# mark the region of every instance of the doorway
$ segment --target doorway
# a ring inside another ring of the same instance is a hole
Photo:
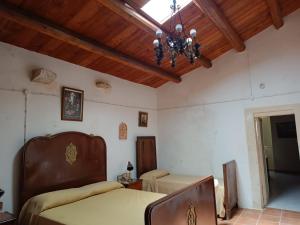
[[[272,208],[277,208],[298,211],[300,211],[300,160],[296,126],[295,115],[291,114],[292,115],[280,115],[259,117],[255,118],[258,149],[260,153],[261,168],[264,174],[261,179],[263,191],[263,205]]]

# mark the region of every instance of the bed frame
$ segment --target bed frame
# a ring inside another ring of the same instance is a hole
[[[156,141],[154,136],[138,136],[136,144],[136,153],[137,173],[137,177],[139,177],[143,174],[152,170],[158,169],[157,168],[156,142]],[[226,219],[230,219],[232,215],[232,210],[236,207],[238,202],[237,193],[236,169],[236,161],[231,161],[224,164],[223,165],[224,193],[225,191],[224,201],[224,205],[226,213]]]
[[[20,202],[21,206],[30,198],[36,195],[52,191],[83,186],[84,185],[107,180],[106,144],[103,138],[82,133],[76,132],[66,132],[47,137],[37,137],[32,139],[25,144],[22,149],[22,158],[20,184]],[[209,177],[204,180],[175,193],[167,196],[149,205],[145,212],[145,225],[162,225],[166,224],[179,225],[217,225],[213,177]]]

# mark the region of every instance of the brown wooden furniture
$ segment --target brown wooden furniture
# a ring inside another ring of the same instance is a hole
[[[140,136],[142,137],[137,137],[136,148],[137,177],[139,177],[143,174],[152,170],[158,169],[157,168],[156,143],[155,136]],[[231,212],[234,207],[237,207],[237,192],[236,169],[236,161],[230,161],[230,162],[223,164],[223,168],[224,190],[224,203],[226,214],[226,218],[229,219],[231,218]]]
[[[163,30],[169,30],[170,20],[161,25],[148,18],[144,19],[135,12],[142,14],[141,7],[149,0],[80,0],[76,1],[70,0],[59,1],[23,0],[1,0],[0,6],[0,41],[4,42],[47,55],[98,71],[103,72],[138,83],[153,87],[158,87],[169,81],[180,82],[180,76],[189,72],[200,66],[210,67],[213,60],[234,48],[240,51],[244,50],[244,42],[273,24],[277,29],[283,25],[285,16],[290,14],[300,8],[299,0],[195,0],[182,9],[182,19],[187,31],[193,28],[197,29],[198,37],[201,45],[202,59],[191,65],[185,57],[178,57],[177,67],[172,69],[166,57],[161,67],[155,65],[152,43],[155,37],[155,32],[159,27]],[[124,2],[130,4],[132,8],[126,6]]]
[[[22,149],[22,166],[20,167],[22,175],[20,181],[21,187],[21,204],[31,197],[46,192],[63,189],[76,187],[102,181],[106,181],[107,177],[106,156],[106,145],[103,138],[89,135],[77,132],[65,132],[49,137],[40,137],[34,138],[27,142]],[[149,205],[146,210],[145,215],[145,225],[162,225],[166,224],[178,225],[187,220],[187,214],[195,220],[197,225],[217,225],[213,177],[209,177],[204,180],[175,193],[165,197]],[[106,224],[110,225],[116,224]]]
[[[16,220],[16,219],[11,213],[5,212],[0,212],[0,225],[14,225]]]
[[[142,180],[138,179],[136,180],[134,180],[130,182],[121,182],[125,187],[126,188],[140,190],[142,190]]]
[[[238,200],[237,193],[237,189],[236,170],[236,163],[234,160],[223,164],[223,169],[224,189],[224,203],[226,214],[226,219],[230,219],[232,216],[232,209],[236,207],[237,207]]]

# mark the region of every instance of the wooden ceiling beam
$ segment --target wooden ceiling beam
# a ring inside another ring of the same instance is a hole
[[[266,0],[269,7],[269,10],[272,18],[273,24],[274,25],[276,29],[278,29],[283,26],[284,22],[283,23],[283,18],[281,12],[280,6],[278,0]]]
[[[41,33],[49,36],[53,38],[64,42],[98,55],[103,56],[114,61],[130,67],[136,69],[143,71],[146,73],[151,74],[165,80],[177,82],[177,83],[181,81],[181,78],[156,67],[151,65],[146,64],[142,62],[120,52],[114,50],[103,45],[99,43],[94,40],[84,37],[78,34],[64,28],[51,23],[42,18],[35,16],[24,11],[14,6],[6,4],[7,3],[0,2],[0,16],[14,22],[31,29]]]
[[[235,49],[240,52],[245,50],[245,46],[244,42],[239,35],[230,24],[223,12],[221,11],[214,1],[215,0],[193,0],[194,4],[212,21],[223,34],[232,46]]]
[[[157,22],[140,9],[140,7],[132,1],[130,0],[122,0],[124,1],[118,0],[95,0],[106,7],[115,13],[129,22],[135,25],[141,29],[154,36],[156,31],[159,29],[163,31],[164,33],[168,34],[168,31],[167,31]],[[204,67],[209,68],[212,66],[211,60],[202,55],[199,59],[200,62]]]

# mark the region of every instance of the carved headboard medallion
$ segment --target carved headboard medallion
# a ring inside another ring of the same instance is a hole
[[[191,204],[190,205],[187,211],[187,225],[197,225],[197,216],[195,207]]]
[[[77,159],[77,147],[72,143],[71,143],[66,147],[65,158],[66,156],[66,160],[70,165],[74,165],[72,164],[75,163]]]

